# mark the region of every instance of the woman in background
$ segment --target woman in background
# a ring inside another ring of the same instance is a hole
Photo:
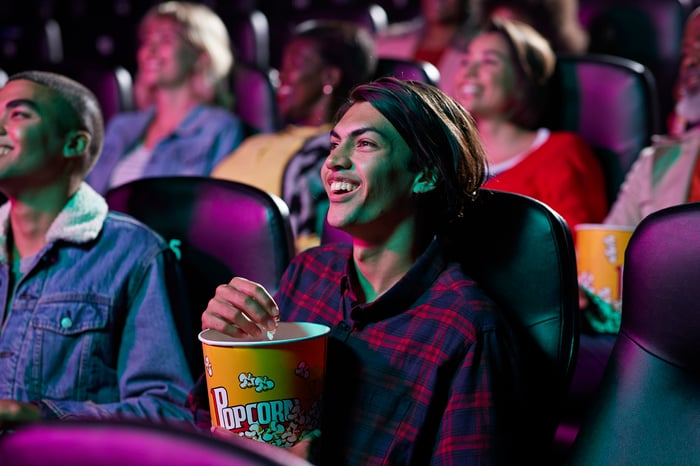
[[[154,6],[146,13],[139,27],[140,44],[137,53],[138,71],[135,86],[135,99],[140,110],[118,114],[110,122],[106,130],[104,146],[100,160],[86,180],[99,192],[104,193],[114,187],[139,178],[173,175],[208,175],[217,162],[239,145],[244,135],[242,122],[229,111],[232,99],[229,89],[228,78],[233,64],[233,60],[228,33],[222,20],[206,5],[184,2],[165,2]]]
[[[581,137],[571,132],[553,131],[539,126],[542,111],[546,107],[548,81],[555,67],[556,57],[548,43],[533,27],[518,21],[493,18],[470,42],[463,57],[462,70],[455,78],[457,99],[475,118],[485,148],[489,165],[489,178],[484,187],[527,195],[546,203],[564,217],[571,229],[579,223],[600,223],[606,215],[608,207],[603,170],[591,149]]]

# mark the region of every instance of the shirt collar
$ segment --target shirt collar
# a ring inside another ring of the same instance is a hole
[[[405,275],[393,286],[373,302],[364,304],[358,304],[355,298],[357,294],[352,288],[352,282],[349,278],[351,273],[355,273],[351,255],[346,266],[346,272],[341,282],[341,292],[350,299],[350,316],[356,326],[362,326],[383,320],[405,311],[427,291],[445,268],[447,263],[439,240],[434,238],[423,253]]]
[[[72,196],[52,223],[46,234],[46,240],[47,244],[60,240],[78,244],[87,242],[96,238],[102,229],[108,210],[107,202],[86,183],[82,183],[78,191]],[[10,203],[7,202],[0,207],[0,262],[8,263],[7,248],[7,238],[9,226]]]

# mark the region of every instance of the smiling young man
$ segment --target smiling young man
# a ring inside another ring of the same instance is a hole
[[[219,287],[202,317],[203,325],[234,335],[260,335],[261,328],[274,328],[276,319],[322,323],[331,327],[319,464],[446,464],[498,464],[507,452],[501,417],[497,415],[504,390],[517,388],[516,344],[492,302],[460,268],[445,257],[440,234],[476,193],[484,177],[484,155],[472,120],[463,108],[433,86],[385,78],[355,88],[331,132],[331,150],[321,171],[330,202],[328,222],[352,235],[352,245],[335,244],[318,247],[298,255],[285,273],[281,288],[274,301],[262,287],[238,277]]]
[[[173,266],[167,246],[155,233],[129,217],[108,212],[106,201],[82,181],[97,159],[102,145],[103,121],[95,95],[78,83],[58,74],[30,71],[11,76],[0,92],[0,191],[9,199],[0,210],[0,430],[41,418],[88,418],[133,417],[158,421],[191,419],[183,405],[191,379],[172,317],[172,302],[166,284],[166,267]]]

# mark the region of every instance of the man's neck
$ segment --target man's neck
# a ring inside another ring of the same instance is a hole
[[[414,225],[411,223],[402,225],[383,241],[371,243],[356,239],[353,242],[353,257],[357,275],[358,284],[364,296],[362,296],[364,302],[372,302],[388,290],[402,278],[414,264],[420,254],[417,247],[417,240]]]
[[[55,219],[64,207],[71,194],[59,188],[32,195],[26,194],[15,197],[10,197],[10,228],[11,228],[16,257],[22,258],[33,255],[40,251],[46,244],[46,234]]]

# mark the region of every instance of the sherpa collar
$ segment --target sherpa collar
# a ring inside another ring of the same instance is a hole
[[[96,238],[103,226],[108,210],[107,202],[86,183],[82,183],[81,187],[69,200],[63,209],[54,220],[46,234],[47,244],[60,240],[78,244],[87,242]],[[8,263],[7,244],[7,237],[9,225],[10,202],[0,206],[0,262]]]

